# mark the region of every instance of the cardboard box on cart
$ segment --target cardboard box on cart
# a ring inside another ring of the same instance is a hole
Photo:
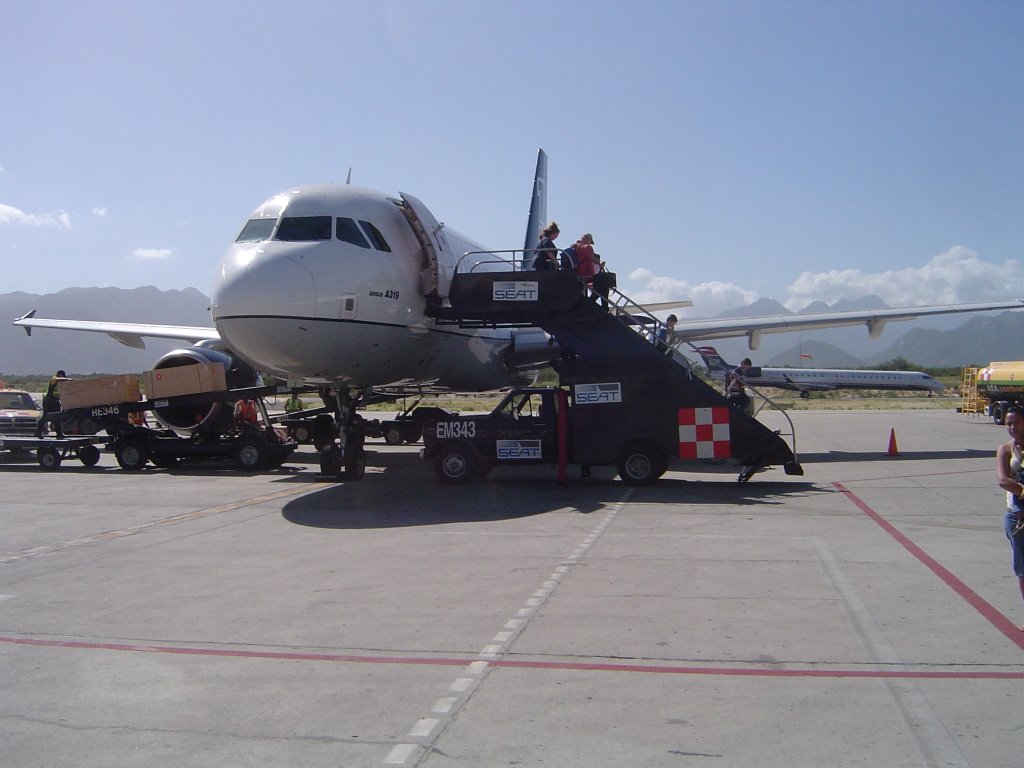
[[[60,383],[61,405],[64,410],[139,401],[140,397],[139,379],[137,374],[100,376],[86,379],[74,379]]]
[[[143,372],[143,383],[148,400],[183,395],[227,390],[225,369],[222,363],[200,363],[192,365],[186,365]]]

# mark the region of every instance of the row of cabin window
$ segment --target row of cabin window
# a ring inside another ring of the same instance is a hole
[[[323,241],[332,239],[332,217],[328,216],[283,217],[272,239],[291,242]],[[382,234],[372,223],[361,220],[357,224],[352,218],[338,217],[336,221],[336,238],[369,250],[371,246],[379,251],[392,252],[390,247]],[[256,242],[269,239],[278,220],[266,218],[249,220],[237,238],[236,242]]]

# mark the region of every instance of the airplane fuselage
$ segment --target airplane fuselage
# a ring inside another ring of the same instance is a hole
[[[320,185],[297,188],[270,198],[251,214],[238,237],[229,247],[215,273],[212,306],[213,321],[226,346],[259,369],[293,381],[361,386],[421,382],[465,390],[495,389],[511,382],[503,357],[513,335],[507,330],[470,331],[452,327],[438,328],[426,314],[424,249],[404,211],[406,200],[351,186]],[[457,256],[483,247],[442,226],[426,234],[434,239],[439,279],[438,293],[443,297]]]
[[[944,385],[928,374],[918,371],[869,370],[845,369],[795,368],[751,367],[742,375],[745,383],[753,387],[771,387],[801,392],[804,396],[810,392],[840,389],[895,390],[940,392],[944,390]],[[713,347],[699,347],[697,350],[713,378],[724,382],[729,371],[733,371],[736,367],[725,362]]]
[[[893,371],[833,369],[772,368],[760,367],[760,376],[749,376],[745,378],[751,386],[767,386],[800,391],[821,391],[837,389],[899,390],[941,392],[945,387],[930,375],[917,371]]]

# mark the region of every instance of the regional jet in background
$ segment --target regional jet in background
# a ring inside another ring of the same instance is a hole
[[[528,381],[559,349],[537,328],[465,329],[437,324],[429,309],[445,305],[452,276],[462,255],[485,250],[438,219],[420,200],[406,193],[393,195],[347,185],[301,186],[273,196],[255,208],[216,268],[212,297],[212,328],[38,318],[33,310],[13,323],[21,327],[101,332],[129,346],[143,347],[145,337],[183,339],[195,345],[168,353],[153,366],[158,369],[219,359],[227,365],[229,386],[242,386],[258,372],[280,378],[292,386],[316,386],[333,406],[343,435],[355,417],[354,407],[375,392],[395,392],[425,387],[464,391],[488,391]],[[761,334],[866,323],[871,336],[877,338],[886,322],[940,314],[1021,308],[1021,302],[987,303],[757,318],[681,321],[675,327],[676,340],[691,341],[746,336],[751,350],[758,347]],[[524,250],[533,249],[547,214],[547,155],[539,151]],[[530,259],[507,260],[507,252],[494,252],[490,266],[497,270],[517,269]],[[681,305],[671,302],[644,308],[649,312]],[[478,270],[487,268],[478,256],[466,261]]]
[[[807,398],[811,392],[847,389],[925,391],[930,394],[942,392],[945,386],[928,374],[918,371],[855,370],[847,369],[778,368],[752,366],[743,375],[744,382],[751,387],[770,387],[800,392],[801,397]],[[710,346],[701,346],[695,348],[707,367],[710,377],[724,382],[728,372],[737,367],[724,361],[715,348]]]

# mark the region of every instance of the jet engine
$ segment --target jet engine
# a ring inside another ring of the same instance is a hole
[[[169,352],[158,360],[152,370],[158,370],[204,363],[222,363],[225,368],[228,389],[257,386],[260,380],[254,369],[246,363],[223,351],[206,346],[210,342],[201,342],[194,346]],[[171,406],[155,409],[153,413],[157,420],[166,427],[178,431],[217,433],[229,430],[233,425],[233,403],[227,402],[196,406]]]
[[[540,329],[530,329],[518,328],[513,331],[512,341],[505,354],[506,366],[511,370],[522,368],[530,368],[546,364],[558,359],[561,354],[561,350],[555,339]]]

